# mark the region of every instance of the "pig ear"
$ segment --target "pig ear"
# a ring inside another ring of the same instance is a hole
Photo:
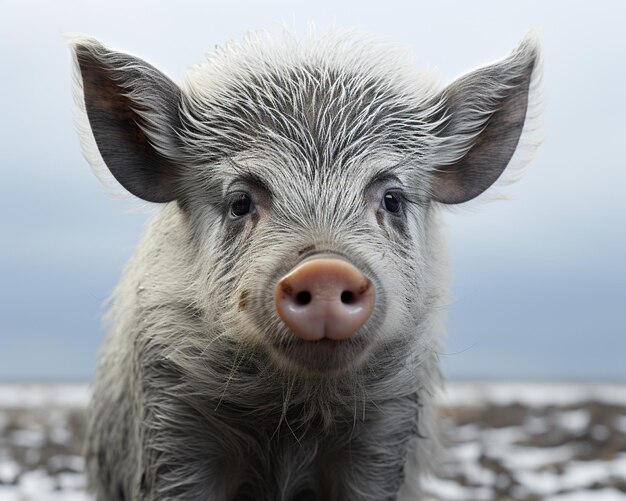
[[[176,189],[180,168],[171,158],[175,148],[181,92],[177,85],[157,69],[139,58],[110,50],[95,40],[83,37],[73,37],[68,40],[73,51],[77,81],[76,97],[80,108],[86,112],[93,137],[100,155],[113,176],[130,193],[150,202],[167,202],[177,198]]]
[[[440,141],[432,190],[433,199],[446,204],[456,204],[470,200],[479,195],[495,182],[509,163],[517,147],[527,116],[529,93],[539,72],[539,47],[535,37],[530,35],[506,58],[494,64],[481,68],[459,78],[441,92],[439,99],[439,124],[437,134]]]

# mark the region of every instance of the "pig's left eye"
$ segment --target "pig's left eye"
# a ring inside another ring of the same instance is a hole
[[[401,196],[397,192],[391,191],[386,191],[383,197],[382,204],[384,209],[388,212],[395,214],[399,213],[401,209]]]
[[[252,212],[254,208],[250,195],[246,193],[242,192],[236,194],[232,199],[230,205],[230,212],[232,217],[237,218],[242,217]]]

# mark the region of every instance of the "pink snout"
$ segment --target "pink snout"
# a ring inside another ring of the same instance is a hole
[[[304,340],[313,341],[325,338],[333,340],[345,340],[352,336],[369,318],[374,308],[375,300],[375,291],[372,282],[354,266],[346,261],[336,258],[315,258],[299,265],[277,283],[275,290],[275,307],[281,319],[297,336]]]

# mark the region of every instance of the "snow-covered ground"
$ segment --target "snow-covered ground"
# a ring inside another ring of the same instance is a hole
[[[444,501],[626,501],[626,385],[609,384],[502,383],[451,382],[441,397],[442,425],[447,436],[449,455],[438,475],[426,479],[425,485],[431,500]],[[84,408],[90,395],[86,384],[34,384],[0,383],[0,501],[87,501],[92,499],[86,492],[81,451],[84,428]]]
[[[441,401],[444,428],[447,434],[449,457],[438,476],[427,479],[426,484],[434,499],[449,501],[513,500],[528,501],[603,501],[626,500],[626,384],[504,383],[455,382],[449,383]]]
[[[87,501],[93,499],[85,493],[84,463],[81,453],[84,424],[84,410],[89,397],[88,384],[34,384],[0,383],[0,501]]]

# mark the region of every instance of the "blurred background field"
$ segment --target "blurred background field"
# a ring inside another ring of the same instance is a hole
[[[71,63],[62,33],[77,32],[93,35],[115,48],[128,50],[163,68],[176,81],[208,51],[252,29],[280,30],[283,21],[303,32],[312,21],[321,33],[333,24],[339,27],[357,26],[385,40],[410,47],[417,67],[433,67],[443,84],[466,70],[504,56],[531,27],[539,29],[545,62],[543,144],[522,180],[500,191],[509,200],[483,201],[445,214],[452,265],[451,282],[454,298],[447,311],[448,338],[441,356],[446,376],[453,380],[441,402],[442,422],[450,441],[450,458],[426,485],[438,501],[518,500],[523,501],[626,501],[626,324],[623,313],[626,296],[626,173],[622,150],[626,131],[626,65],[626,5],[611,0],[561,2],[484,0],[473,2],[346,1],[321,0],[300,5],[288,0],[213,2],[200,1],[102,2],[0,0],[0,151],[0,382],[0,451],[0,501],[86,501],[81,453],[87,387],[104,334],[100,324],[103,307],[154,206],[110,199],[81,156],[72,121]],[[72,379],[75,384],[45,382]]]
[[[425,485],[432,501],[602,501],[626,500],[626,385],[610,384],[490,383],[476,382],[451,382],[441,397],[442,426],[448,443],[448,456],[437,476],[428,477]],[[0,384],[0,501],[87,501],[92,499],[86,492],[81,448],[84,431],[84,409],[90,393],[86,384],[14,384]]]

